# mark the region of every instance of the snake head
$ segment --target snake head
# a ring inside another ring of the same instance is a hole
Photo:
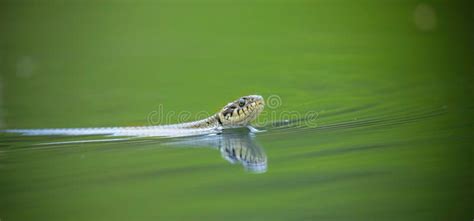
[[[253,120],[261,113],[264,108],[264,100],[262,96],[256,95],[251,95],[247,96],[244,96],[226,105],[218,114],[218,118],[223,127],[233,127],[246,126],[249,122]]]

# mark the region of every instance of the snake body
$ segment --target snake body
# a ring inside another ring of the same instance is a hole
[[[207,118],[200,120],[191,122],[167,125],[130,127],[112,127],[90,128],[64,128],[42,129],[14,129],[4,130],[4,132],[11,133],[17,133],[28,136],[55,135],[66,135],[70,136],[83,135],[98,135],[121,136],[132,136],[145,137],[149,136],[172,137],[190,136],[218,132],[226,128],[242,127],[246,126],[260,114],[264,107],[264,100],[262,96],[256,95],[244,96],[226,105],[217,113]]]

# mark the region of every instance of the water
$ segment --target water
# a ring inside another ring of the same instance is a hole
[[[116,139],[102,136],[52,137],[45,136],[27,137],[11,134],[0,134],[0,220],[354,220],[469,220],[473,218],[472,165],[472,94],[472,8],[465,2],[452,2],[306,1],[245,2],[219,1],[185,2],[111,1],[100,3],[89,1],[28,3],[16,1],[2,1],[0,9],[0,65],[0,125],[4,128],[41,128],[134,126],[195,120],[218,110],[229,101],[248,94],[262,94],[267,100],[267,107],[255,124],[264,132],[252,133],[246,129],[232,130],[220,135],[179,138],[140,138],[94,142],[83,141]],[[244,156],[257,156],[253,165],[231,154],[233,148]]]

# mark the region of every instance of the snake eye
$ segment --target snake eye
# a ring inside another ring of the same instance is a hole
[[[239,98],[239,106],[242,107],[245,105],[245,100],[241,98],[240,100]]]

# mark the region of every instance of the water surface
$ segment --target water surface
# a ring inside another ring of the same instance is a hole
[[[218,135],[181,138],[139,138],[101,142],[82,142],[97,139],[111,139],[103,136],[53,137],[43,136],[29,137],[0,133],[0,217],[1,221],[20,220],[428,220],[471,220],[473,216],[472,142],[473,48],[472,9],[466,2],[414,1],[381,2],[369,1],[199,1],[105,1],[73,1],[66,4],[56,1],[2,1],[0,17],[0,84],[0,124],[2,128],[43,128],[129,126],[181,122],[179,112],[189,112],[188,120],[197,120],[202,112],[213,113],[229,102],[243,95],[260,94],[267,98],[278,96],[278,102],[267,106],[257,123],[264,132],[252,133],[244,129]],[[247,156],[257,156],[255,167],[232,154],[233,148]],[[166,119],[156,118],[156,113],[166,114]],[[317,113],[311,118],[304,118],[308,112]]]

